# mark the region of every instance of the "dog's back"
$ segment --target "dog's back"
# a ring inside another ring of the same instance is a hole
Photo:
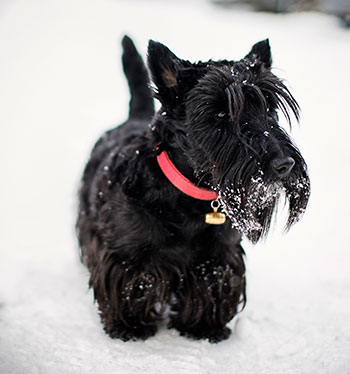
[[[123,69],[130,89],[129,116],[127,121],[105,133],[97,142],[92,150],[90,160],[85,169],[83,180],[91,180],[96,173],[101,164],[111,152],[123,147],[128,144],[129,140],[136,135],[139,135],[147,131],[147,126],[151,121],[154,111],[154,101],[150,87],[150,79],[145,65],[132,40],[126,34],[122,41],[123,52],[122,59]],[[81,211],[88,211],[88,199],[90,184],[83,184],[80,193]]]
[[[150,87],[150,79],[145,65],[133,42],[129,37],[125,35],[122,41],[123,52],[122,59],[123,69],[130,89],[129,118],[124,123],[104,133],[96,143],[90,155],[90,159],[85,168],[79,193],[79,216],[77,224],[78,235],[82,252],[81,256],[84,263],[89,266],[88,262],[91,263],[91,259],[87,262],[87,257],[84,252],[88,245],[93,248],[94,244],[90,242],[88,233],[94,231],[91,213],[95,210],[94,206],[95,196],[97,194],[95,181],[98,181],[112,162],[112,159],[120,152],[127,152],[128,145],[132,144],[135,137],[142,137],[147,131],[150,122],[154,113],[154,101]]]

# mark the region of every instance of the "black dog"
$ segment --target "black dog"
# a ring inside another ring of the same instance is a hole
[[[268,39],[255,44],[247,56],[239,61],[213,61],[193,63],[178,58],[164,45],[150,40],[148,51],[148,66],[155,89],[155,95],[162,105],[156,115],[147,71],[130,38],[123,37],[123,64],[131,92],[129,121],[103,135],[94,148],[84,173],[80,194],[80,209],[77,227],[83,261],[91,272],[90,285],[94,290],[105,331],[113,338],[127,340],[140,338],[145,339],[155,334],[158,322],[163,316],[165,309],[169,309],[169,327],[177,329],[182,335],[217,342],[227,338],[231,332],[226,325],[246,302],[244,252],[240,244],[242,233],[254,243],[268,233],[272,215],[282,193],[289,205],[289,216],[286,229],[299,220],[307,205],[310,188],[306,165],[300,153],[287,134],[279,125],[277,111],[281,110],[290,124],[290,110],[298,120],[299,106],[281,80],[271,72],[271,54]]]

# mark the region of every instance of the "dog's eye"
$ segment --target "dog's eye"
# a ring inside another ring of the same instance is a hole
[[[224,111],[220,111],[222,112],[217,113],[217,117],[219,118],[223,118],[227,115],[226,114]]]

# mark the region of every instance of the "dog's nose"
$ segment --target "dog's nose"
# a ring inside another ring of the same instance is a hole
[[[293,158],[289,157],[282,157],[280,158],[276,158],[271,161],[271,165],[274,171],[278,176],[278,177],[283,178],[289,175],[295,164],[295,162]]]

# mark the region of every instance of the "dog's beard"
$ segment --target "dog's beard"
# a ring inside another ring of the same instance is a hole
[[[293,224],[299,221],[305,211],[309,197],[310,189],[310,184],[306,173],[300,177],[291,178],[287,181],[271,182],[266,182],[262,171],[260,170],[255,176],[251,177],[247,186],[241,185],[237,186],[229,185],[222,187],[220,185],[216,188],[223,212],[228,216],[232,223],[232,227],[244,234],[249,240],[255,243],[267,235],[271,225],[272,218],[276,212],[281,200],[283,197],[288,205],[288,218],[284,229],[288,231]]]

